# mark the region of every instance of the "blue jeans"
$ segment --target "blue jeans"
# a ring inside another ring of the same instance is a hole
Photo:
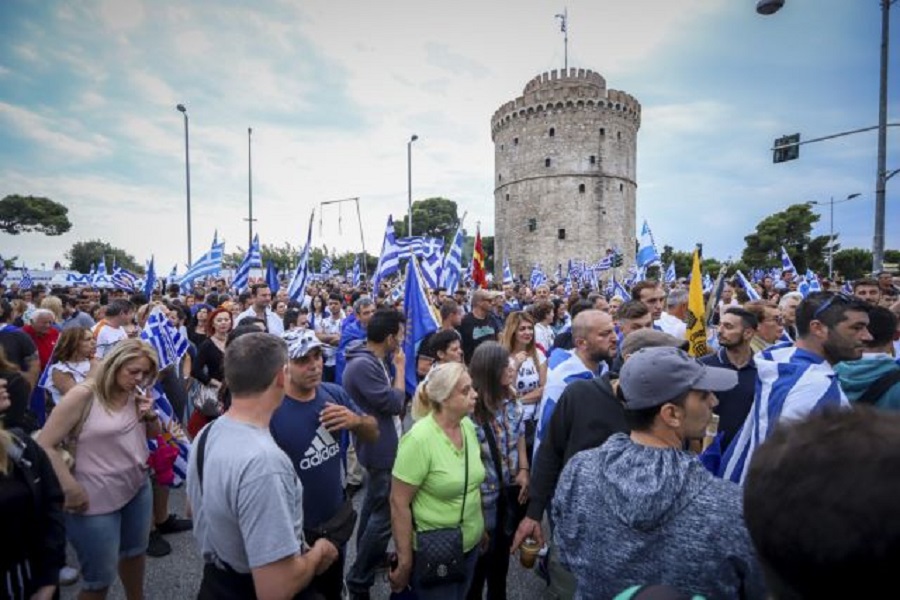
[[[361,510],[357,532],[357,557],[346,577],[347,586],[351,592],[366,592],[374,583],[376,571],[383,566],[386,550],[391,537],[391,514],[389,501],[391,482],[391,471],[387,469],[368,469],[366,494]]]
[[[89,591],[107,589],[116,579],[119,560],[143,555],[146,551],[151,527],[152,501],[151,485],[148,478],[130,501],[118,510],[110,513],[94,515],[84,515],[69,513],[65,515],[67,537],[75,549],[81,569],[83,580],[82,588]]]
[[[421,586],[418,580],[418,574],[415,568],[413,570],[413,586],[418,600],[464,600],[471,585],[480,551],[480,543],[465,555],[466,579],[462,582],[436,586],[432,587],[425,587]]]

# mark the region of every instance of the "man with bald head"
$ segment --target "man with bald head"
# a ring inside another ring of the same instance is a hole
[[[494,292],[483,289],[476,289],[472,296],[471,311],[464,316],[458,330],[462,340],[462,345],[466,364],[468,364],[477,346],[488,340],[496,341],[499,331],[495,320],[492,315],[492,307]]]

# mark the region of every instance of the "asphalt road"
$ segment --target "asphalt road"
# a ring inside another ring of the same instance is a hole
[[[162,558],[147,558],[147,567],[145,581],[145,599],[150,600],[182,600],[196,598],[202,572],[202,564],[192,534],[187,532],[165,536],[172,547],[172,553]],[[534,600],[547,597],[544,582],[533,572],[521,567],[516,557],[512,557],[508,580],[508,599],[513,600]],[[390,592],[385,573],[376,577],[376,583],[371,592],[373,599],[387,599]],[[170,509],[183,517],[185,494],[183,489],[173,490],[170,499]],[[63,588],[61,596],[64,600],[76,599],[80,582]],[[118,581],[112,586],[109,598],[116,600],[125,598],[123,589]],[[349,546],[347,565],[351,565],[355,554],[355,548],[352,542]],[[353,498],[359,510],[365,489]],[[70,565],[77,566],[77,560],[70,548]]]

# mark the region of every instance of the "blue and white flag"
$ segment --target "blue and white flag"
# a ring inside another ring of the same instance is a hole
[[[232,286],[239,293],[243,292],[248,286],[250,271],[254,268],[262,268],[262,263],[260,245],[258,234],[255,235],[241,264],[234,275]],[[278,291],[276,288],[273,293]]]
[[[712,292],[714,286],[714,282],[708,272],[703,274],[702,281],[702,289],[703,293],[708,293]]]
[[[325,276],[330,275],[333,269],[333,262],[331,258],[327,255],[323,255],[320,264],[319,270],[319,274]]]
[[[5,261],[3,259],[1,255],[0,257],[0,282],[1,284],[4,280],[7,274],[7,270],[5,265]]]
[[[644,220],[640,236],[640,242],[636,258],[637,266],[644,268],[660,263],[660,257],[656,249],[652,234],[646,220]]]
[[[220,272],[224,253],[225,242],[218,243],[216,231],[210,250],[192,264],[178,282],[183,290],[189,290],[192,283],[196,280],[201,278],[218,276]]]
[[[115,266],[111,277],[111,281],[114,287],[132,293],[136,290],[138,279],[139,279],[137,275],[120,266]]]
[[[408,262],[404,291],[404,308],[406,319],[405,335],[403,344],[404,354],[414,358],[406,362],[405,373],[405,379],[406,391],[410,396],[414,395],[418,383],[417,374],[416,356],[420,345],[425,337],[438,330],[440,325],[431,308],[419,265],[415,255],[411,255]]]
[[[462,278],[463,267],[462,266],[462,256],[464,240],[464,236],[461,221],[458,229],[444,259],[441,274],[441,287],[444,287],[451,294],[459,288]]]
[[[509,284],[510,285],[514,284],[514,279],[509,263],[508,259],[504,259],[503,266],[503,272],[502,283],[505,285]]]
[[[27,268],[23,266],[22,271],[22,275],[18,285],[18,290],[30,290],[33,285],[33,281]]]
[[[386,226],[381,253],[374,277],[374,288],[376,295],[382,280],[398,272],[399,268],[400,257],[402,250],[397,243],[392,215],[389,215]]]
[[[178,281],[177,270],[177,264],[172,266],[172,268],[167,279],[169,284],[170,283],[175,283]]]
[[[299,257],[297,265],[288,287],[288,296],[290,300],[298,301],[302,303],[304,299],[306,286],[310,278],[310,270],[309,259],[311,251],[311,242],[314,213],[313,209],[310,218],[306,243]]]
[[[674,283],[677,281],[677,277],[675,267],[674,260],[670,262],[670,263],[666,269],[664,276],[664,283]]]
[[[358,254],[354,260],[352,271],[352,278],[351,280],[353,287],[359,287],[362,282],[362,275],[360,265],[360,258]]]
[[[778,423],[800,420],[827,407],[848,407],[849,403],[842,390],[831,366],[820,356],[799,348],[791,343],[782,343],[765,349],[756,354],[754,359],[757,369],[757,381],[753,403],[742,427],[725,452],[719,474],[723,478],[743,484],[746,474],[746,469],[756,448],[768,438]]]
[[[152,300],[152,295],[156,285],[155,260],[152,256],[147,269],[147,274],[144,281],[143,292],[148,301]]]
[[[842,292],[848,295],[853,295],[853,288],[850,280],[846,280],[842,286],[841,289]]]
[[[439,238],[424,238],[421,245],[421,251],[415,255],[421,260],[420,265],[421,275],[426,286],[431,289],[435,289],[441,287],[441,272],[444,260],[443,247],[443,240]]]
[[[614,297],[618,297],[627,302],[627,301],[631,300],[631,296],[623,285],[616,280],[615,276],[613,276],[610,282],[611,290],[609,291],[609,295],[610,299]]]
[[[280,289],[280,282],[277,270],[272,260],[267,261],[265,280],[269,288],[273,293],[277,293]]]
[[[154,409],[159,417],[163,440],[177,449],[178,453],[173,466],[174,480],[169,487],[179,487],[186,479],[190,442],[175,416],[175,412],[164,391],[162,384],[158,381],[149,391],[150,396],[154,401]],[[158,438],[146,440],[151,453],[158,449]]]
[[[808,283],[810,293],[815,292],[819,292],[823,291],[818,277],[812,270],[808,269],[806,275],[806,279]]]
[[[761,297],[750,282],[749,282],[744,274],[739,270],[736,272],[736,276],[740,284],[744,289],[749,301],[756,301],[761,299]]]
[[[152,345],[157,352],[159,364],[159,371],[173,364],[177,365],[189,347],[189,340],[181,335],[180,331],[169,320],[162,307],[158,306],[152,310],[139,336]]]
[[[799,275],[787,252],[783,245],[781,248],[781,253],[782,271],[791,271],[795,276]]]
[[[541,269],[539,265],[536,264],[533,268],[530,278],[531,287],[533,289],[547,281],[547,277]]]

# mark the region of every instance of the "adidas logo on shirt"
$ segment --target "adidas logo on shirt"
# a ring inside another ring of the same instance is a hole
[[[308,449],[304,452],[304,456],[299,463],[300,470],[307,470],[319,466],[335,456],[340,450],[339,445],[329,431],[321,424],[315,434]]]

